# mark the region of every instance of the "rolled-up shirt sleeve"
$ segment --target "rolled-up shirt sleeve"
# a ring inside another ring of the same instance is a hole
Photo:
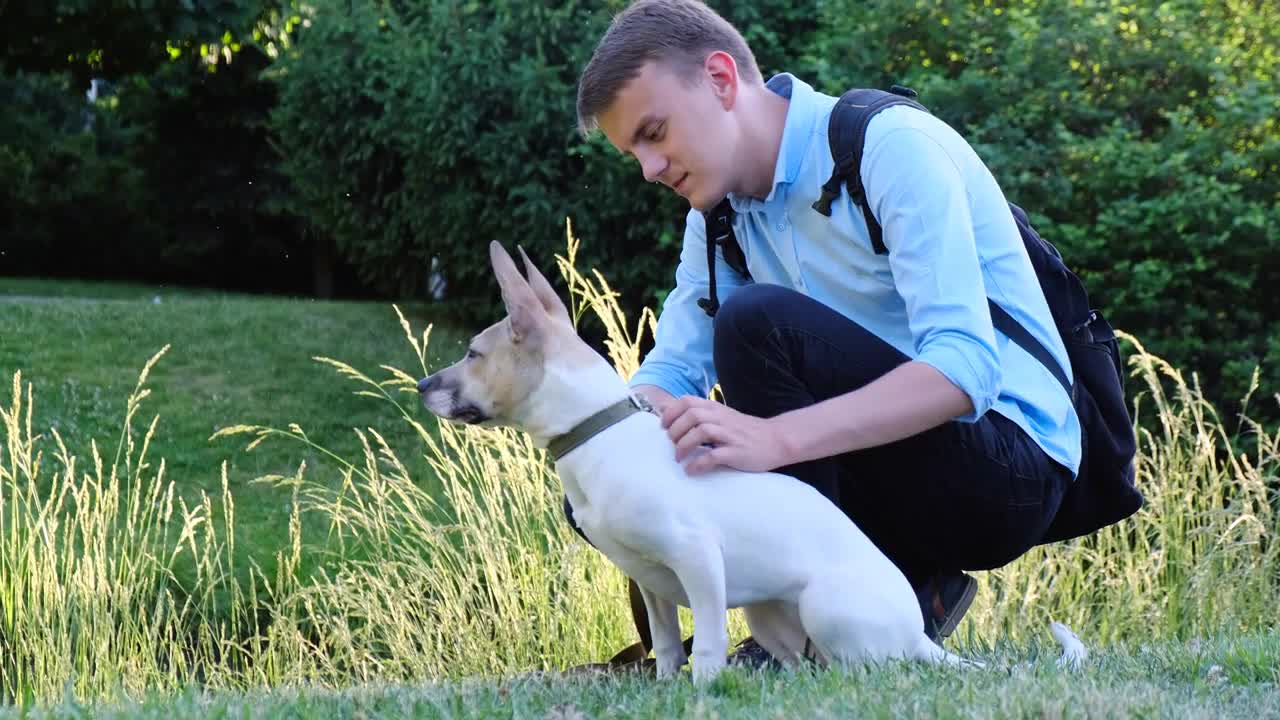
[[[678,397],[684,395],[706,396],[717,380],[712,356],[713,338],[713,321],[697,304],[698,299],[709,295],[709,280],[707,264],[705,220],[700,212],[691,209],[687,218],[680,258],[675,274],[676,286],[667,296],[658,319],[654,346],[628,382],[633,387],[643,384],[655,385]],[[749,282],[729,267],[718,250],[715,258],[718,300],[723,304],[736,290]]]
[[[955,419],[972,422],[982,416],[995,402],[1001,390],[1002,370],[977,250],[966,188],[958,168],[941,146],[920,129],[896,127],[867,149],[862,169],[869,205],[881,224],[894,284],[904,301],[917,360],[935,368],[970,397],[975,411]]]

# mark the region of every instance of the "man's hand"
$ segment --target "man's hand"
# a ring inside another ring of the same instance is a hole
[[[743,471],[768,471],[802,462],[884,445],[919,433],[974,411],[970,397],[932,366],[911,360],[862,388],[766,419],[746,415],[717,402],[690,396],[675,398],[657,387],[642,385],[635,388],[658,391],[648,397],[662,417],[662,424],[676,445],[676,459],[681,462],[697,452],[686,468],[691,474],[726,465]]]
[[[768,471],[788,464],[786,442],[774,421],[744,414],[717,402],[692,396],[683,396],[666,403],[661,412],[662,424],[675,444],[677,461],[682,462],[704,444],[713,446],[692,459],[685,468],[693,475],[720,466],[727,466],[746,471]]]

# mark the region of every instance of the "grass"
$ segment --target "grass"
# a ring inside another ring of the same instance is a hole
[[[687,715],[844,714],[863,706],[872,714],[1097,716],[1116,702],[1120,714],[1167,715],[1274,712],[1277,661],[1276,606],[1280,598],[1279,431],[1254,426],[1230,435],[1191,381],[1127,337],[1131,371],[1142,389],[1138,480],[1150,502],[1136,517],[1084,539],[1042,548],[997,571],[980,574],[981,592],[957,639],[961,647],[1014,668],[1013,672],[960,673],[916,668],[758,678],[733,675],[706,692],[642,681],[482,680],[602,659],[633,638],[619,573],[560,520],[560,488],[543,452],[518,433],[438,425],[419,409],[413,385],[419,371],[457,355],[413,318],[380,308],[402,339],[372,348],[344,341],[296,354],[336,356],[313,380],[335,391],[322,410],[281,409],[273,422],[254,421],[255,393],[240,394],[215,445],[278,453],[279,465],[213,464],[190,502],[171,501],[179,475],[159,460],[162,434],[148,419],[160,394],[173,392],[187,374],[164,370],[181,342],[151,366],[140,352],[143,380],[123,386],[128,409],[114,425],[122,452],[76,454],[59,431],[32,422],[32,397],[22,376],[0,415],[0,693],[30,709],[77,714],[86,702],[94,713],[271,714],[306,717],[319,714]],[[558,266],[570,285],[575,317],[598,319],[609,334],[608,356],[624,378],[635,370],[641,333],[653,329],[648,311],[632,326],[601,274],[581,274],[574,265],[575,238]],[[223,318],[214,352],[273,358],[281,339],[254,323],[298,314],[233,298],[192,299],[164,332],[195,342],[182,327],[198,315]],[[1048,617],[1072,624],[1096,656],[1079,678],[1049,670],[1039,649]],[[237,565],[246,519],[263,502],[279,507],[270,568]],[[81,320],[77,332],[34,337],[83,349],[46,351],[77,373],[72,357],[103,357],[84,337],[126,353],[131,346]],[[174,595],[171,580],[180,562],[190,568],[189,594]],[[367,313],[347,328],[383,323]],[[324,306],[326,322],[344,312]]]
[[[226,296],[224,292],[211,289],[192,287],[172,287],[122,281],[105,281],[70,278],[22,278],[3,278],[0,282],[0,299],[23,300],[30,302],[45,302],[58,299],[77,300],[99,300],[114,299],[152,302],[156,296],[167,299],[177,296],[189,298]]]
[[[329,718],[333,717],[402,718],[508,717],[571,720],[611,717],[674,718],[793,717],[1068,718],[1147,717],[1192,718],[1265,718],[1280,714],[1280,640],[1273,636],[1198,643],[1161,643],[1134,649],[1118,648],[1097,654],[1079,674],[1062,671],[1055,666],[1051,647],[1002,648],[982,655],[994,669],[960,672],[927,667],[896,665],[873,669],[815,671],[806,667],[773,672],[732,668],[705,689],[696,689],[685,679],[661,683],[641,676],[581,677],[532,676],[414,684],[373,683],[342,690],[302,687],[243,693],[205,693],[193,688],[184,693],[89,708],[69,699],[25,715],[32,718],[80,717],[82,712],[103,718]]]
[[[125,403],[145,362],[164,347],[169,350],[151,373],[146,412],[160,416],[160,427],[152,441],[151,455],[165,460],[166,476],[175,480],[178,496],[194,505],[203,491],[213,497],[216,510],[221,496],[221,464],[226,461],[237,506],[235,565],[244,581],[252,558],[273,572],[275,552],[288,544],[290,503],[272,488],[248,481],[264,474],[292,474],[303,461],[322,476],[333,463],[323,453],[302,447],[270,444],[244,454],[235,443],[209,440],[219,428],[241,423],[284,426],[294,421],[305,425],[312,440],[339,455],[359,454],[361,445],[352,428],[377,427],[399,419],[384,408],[352,393],[353,388],[313,357],[336,354],[358,367],[415,362],[388,303],[333,302],[231,294],[120,283],[3,279],[0,286],[0,377],[8,379],[21,369],[37,400],[35,424],[62,434],[72,455],[89,459],[91,441],[113,451],[120,439]],[[397,422],[387,436],[426,487],[434,482],[430,468],[413,447],[418,440]],[[470,334],[441,326],[435,333],[429,363],[455,355]],[[432,306],[405,308],[416,321],[433,314]],[[320,523],[315,523],[308,536],[324,537]],[[302,560],[307,572],[317,556],[309,553]],[[178,575],[189,578],[190,568],[180,565]]]

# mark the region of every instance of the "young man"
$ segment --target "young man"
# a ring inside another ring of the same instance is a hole
[[[918,592],[928,632],[939,641],[952,631],[971,601],[977,583],[962,571],[997,568],[1013,560],[1040,541],[1081,461],[1081,429],[1070,399],[1045,365],[993,329],[987,297],[1007,310],[1067,368],[1071,366],[1002,191],[974,150],[945,123],[912,107],[892,107],[875,115],[867,131],[861,176],[888,253],[875,253],[861,209],[842,191],[827,217],[811,207],[834,168],[826,129],[835,100],[786,73],[764,82],[750,49],[732,25],[697,0],[638,0],[616,17],[581,76],[576,110],[584,134],[599,128],[615,148],[637,160],[647,181],[663,183],[691,203],[675,285],[660,314],[655,345],[631,383],[659,409],[681,459],[703,445],[711,448],[688,462],[691,473],[722,465],[753,471],[779,470],[814,486],[841,508],[906,575]],[[752,280],[733,271],[716,250],[717,291],[722,306],[712,320],[696,302],[708,293],[705,213],[727,196],[734,210],[734,229]],[[705,399],[718,380],[726,404]]]

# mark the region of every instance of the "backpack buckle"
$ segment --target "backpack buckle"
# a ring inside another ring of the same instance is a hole
[[[814,202],[811,207],[816,211],[825,216],[830,217],[832,213],[832,204],[839,195],[840,191],[840,174],[838,168],[823,187],[819,199]]]

